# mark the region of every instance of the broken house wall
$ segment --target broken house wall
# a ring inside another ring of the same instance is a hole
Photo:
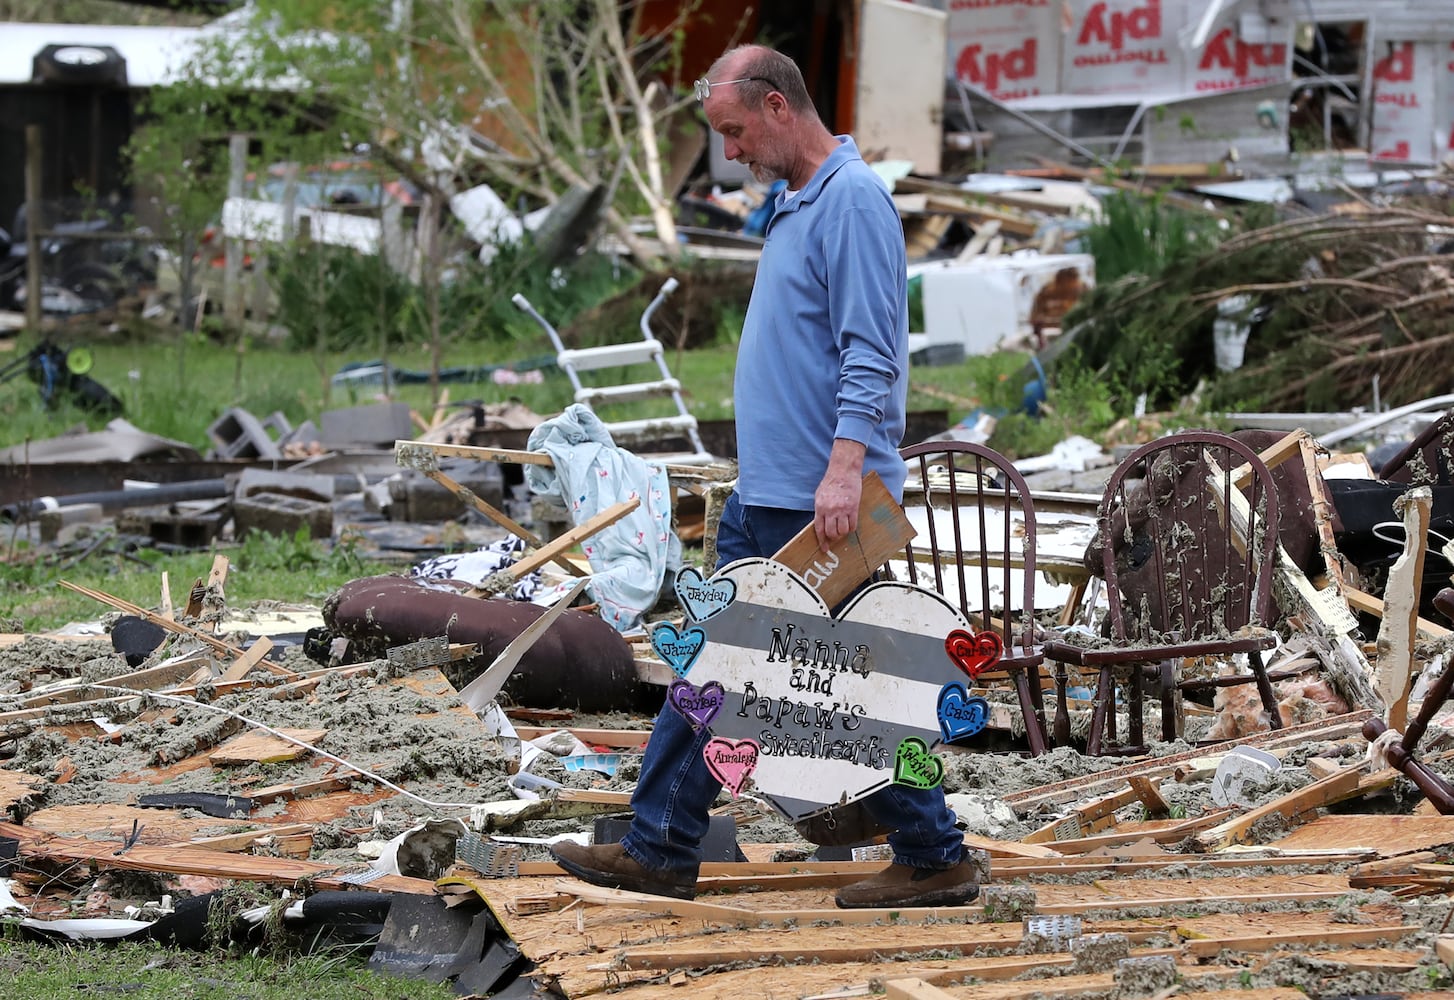
[[[1454,123],[1454,30],[1446,0],[1354,2],[1350,0],[1248,0],[1222,4],[1200,46],[1185,48],[1200,24],[1206,3],[1177,0],[951,0],[926,4],[947,10],[951,73],[1100,156],[1144,164],[1213,161],[1227,157],[1275,157],[1288,153],[1288,106],[1294,79],[1308,74],[1292,62],[1298,22],[1367,22],[1369,65],[1353,89],[1371,95],[1371,132],[1360,132],[1374,158],[1434,163],[1449,152]],[[989,152],[990,164],[1016,165],[1035,156],[1067,157],[1068,148],[1000,107],[974,100],[975,126],[995,133]]]

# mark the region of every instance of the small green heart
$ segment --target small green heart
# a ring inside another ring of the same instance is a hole
[[[929,751],[925,743],[917,737],[907,737],[896,748],[894,776],[894,781],[914,788],[927,789],[939,786],[943,777],[944,768],[941,759]]]

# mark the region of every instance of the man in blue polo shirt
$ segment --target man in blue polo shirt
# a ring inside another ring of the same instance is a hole
[[[710,124],[723,138],[725,155],[746,165],[760,182],[787,181],[770,221],[740,343],[734,384],[739,480],[722,513],[716,541],[719,565],[751,556],[771,556],[810,522],[823,548],[857,529],[862,476],[873,470],[900,501],[907,468],[897,451],[904,430],[908,375],[906,263],[902,227],[888,190],[862,160],[851,137],[831,135],[820,120],[796,64],[783,54],[761,46],[744,46],[722,55],[695,89]],[[563,869],[592,884],[692,899],[711,807],[720,789],[701,756],[709,731],[696,731],[668,705],[658,716],[641,766],[630,831],[620,844],[583,847],[565,842],[552,850]],[[846,907],[953,906],[969,902],[977,896],[979,867],[969,855],[940,788],[921,790],[893,783],[863,801],[869,816],[889,829],[894,862],[882,872],[838,891],[837,904]]]

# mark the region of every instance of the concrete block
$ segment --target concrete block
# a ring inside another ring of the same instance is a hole
[[[702,860],[708,862],[739,862],[741,853],[736,838],[736,820],[730,815],[723,814],[710,817],[708,830],[701,843]],[[620,816],[607,816],[595,818],[592,841],[596,844],[618,843],[630,829],[631,814]]]
[[[248,497],[262,493],[280,494],[321,502],[331,502],[334,498],[334,478],[330,475],[312,474],[250,468],[241,472],[234,488],[234,496],[240,498]]]
[[[414,431],[407,403],[382,403],[328,411],[320,415],[320,439],[327,446],[348,446],[391,447],[397,439],[411,439]]]
[[[217,509],[201,513],[181,512],[164,506],[135,508],[118,512],[114,518],[118,533],[145,535],[160,543],[189,548],[206,548],[211,546],[230,516],[229,506],[222,504]]]
[[[88,503],[62,506],[42,511],[39,515],[40,540],[44,543],[56,542],[63,528],[76,525],[100,522],[105,516],[101,505],[97,503]]]
[[[573,523],[570,512],[557,498],[538,495],[532,498],[530,506],[530,522],[539,536],[548,541],[553,539],[573,528]]]
[[[332,504],[273,493],[260,493],[252,496],[236,498],[233,503],[233,516],[236,534],[241,538],[252,532],[291,536],[296,534],[300,528],[306,527],[313,539],[331,538],[333,526]]]
[[[207,428],[207,435],[214,444],[217,458],[278,458],[282,455],[277,440],[291,432],[291,426],[281,412],[275,412],[261,422],[249,411],[239,407],[231,407]]]
[[[404,470],[388,480],[389,502],[387,513],[390,519],[414,522],[449,521],[466,513],[466,505],[454,493],[415,470]],[[504,501],[503,477],[497,464],[472,462],[444,465],[443,470],[448,476],[469,489],[482,500],[497,509],[503,509]]]

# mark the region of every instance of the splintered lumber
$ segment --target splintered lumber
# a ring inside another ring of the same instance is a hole
[[[480,461],[510,464],[528,464],[551,467],[555,462],[548,453],[518,450],[442,444],[413,440],[396,440],[394,445],[397,464],[424,472],[431,464],[437,468],[438,457],[472,458]],[[730,471],[723,465],[684,465],[667,463],[663,467],[670,478],[715,481],[731,478]]]
[[[205,654],[200,654],[142,670],[107,678],[105,682],[108,687],[128,688],[136,691],[161,690],[181,681],[204,663]],[[84,680],[75,680],[36,690],[20,704],[24,708],[40,708],[48,705],[63,704],[86,700],[93,690]]]
[[[1109,833],[1049,842],[1043,845],[1064,854],[1086,853],[1105,847],[1118,847],[1142,840],[1149,840],[1155,843],[1176,843],[1202,830],[1215,826],[1228,815],[1228,810],[1220,810],[1200,817],[1177,821],[1156,821],[1145,823],[1129,824],[1126,829]]]
[[[245,832],[214,836],[219,831],[236,829],[239,821],[207,816],[192,817],[173,810],[103,803],[85,805],[53,806],[42,809],[25,818],[25,826],[32,830],[63,836],[124,840],[136,833],[138,843],[156,845],[185,843],[189,846],[205,846],[192,843],[199,837],[205,838],[210,850],[242,850],[257,838],[286,831],[289,835],[304,832],[312,827],[256,826]],[[223,846],[239,842],[241,846]]]
[[[224,670],[219,679],[225,681],[240,680],[250,671],[261,662],[274,645],[267,636],[261,636],[246,651]]]
[[[1175,774],[1179,766],[1208,755],[1207,748],[1198,748],[1172,755],[1115,767],[1092,775],[1079,776],[1005,795],[1001,800],[1022,814],[1044,805],[1085,798],[1114,789],[1136,774],[1160,779]],[[1313,739],[1332,740],[1359,734],[1364,721],[1374,715],[1370,710],[1360,709],[1350,713],[1250,736],[1239,741],[1239,745],[1271,750],[1300,746]]]
[[[544,543],[538,536],[480,497],[471,489],[455,480],[437,468],[419,470],[426,476],[452,493],[465,504],[474,508],[501,527],[525,541],[529,545],[537,548]]]
[[[1311,648],[1324,661],[1330,681],[1349,704],[1381,709],[1383,703],[1372,685],[1373,669],[1352,636],[1359,628],[1359,623],[1348,607],[1337,585],[1319,589],[1307,578],[1279,541],[1274,550],[1277,578],[1286,590],[1297,597],[1302,613],[1316,627],[1303,629]],[[1203,455],[1208,471],[1206,486],[1214,501],[1228,505],[1226,513],[1229,533],[1239,548],[1245,551],[1251,514],[1249,501],[1239,490],[1223,491],[1224,473],[1209,455]]]
[[[24,804],[41,792],[46,784],[44,779],[25,773],[0,769],[0,810],[8,810],[18,805]]]
[[[1022,842],[1028,844],[1048,844],[1054,841],[1068,841],[1090,836],[1115,824],[1115,812],[1137,800],[1139,796],[1134,787],[1079,806],[1063,817],[1022,838]]]
[[[209,754],[209,760],[215,764],[231,764],[280,763],[299,759],[312,752],[308,748],[264,732],[251,732],[230,740]],[[276,732],[308,744],[315,745],[329,732],[324,729],[280,729]]]
[[[169,631],[194,638],[206,645],[215,653],[230,658],[236,658],[245,655],[243,650],[219,639],[209,633],[165,618],[141,607],[103,592],[77,585],[65,580],[58,580],[60,586],[127,613],[144,618]]]
[[[219,553],[215,555],[210,569],[208,578],[202,592],[196,595],[197,610],[192,616],[200,616],[207,591],[216,590],[220,600],[225,592],[225,585],[230,567],[230,562],[226,556]],[[218,624],[217,620],[206,623],[206,632],[215,633]],[[189,600],[189,612],[192,604]]]
[[[220,640],[209,632],[187,626],[104,592],[80,586],[61,579],[59,585],[129,614],[141,617],[171,632],[191,637],[201,642],[218,655],[234,660],[240,659],[246,656],[245,650]],[[260,664],[271,673],[295,680],[298,675],[287,667],[264,660]],[[225,557],[217,556],[220,561],[226,562]]]
[[[1204,850],[1211,851],[1249,840],[1252,826],[1275,815],[1288,825],[1296,825],[1319,809],[1338,801],[1361,794],[1362,765],[1354,765],[1296,791],[1277,798],[1238,817],[1195,836],[1196,843]]]
[[[1344,594],[1350,606],[1359,611],[1365,612],[1381,618],[1384,614],[1385,605],[1383,600],[1351,586],[1344,588]],[[1440,639],[1454,634],[1453,630],[1421,617],[1415,618],[1417,634],[1426,639]]]
[[[358,865],[362,880],[350,880],[341,866],[296,859],[232,854],[188,846],[158,846],[139,843],[127,848],[119,841],[94,841],[63,838],[9,823],[0,823],[0,836],[19,840],[19,856],[28,860],[89,864],[98,869],[157,872],[178,875],[196,875],[290,886],[305,881],[317,889],[365,888],[369,891],[434,895],[433,881],[394,875],[369,876],[374,870]]]
[[[864,477],[858,516],[858,528],[831,545],[827,554],[820,548],[813,525],[809,524],[772,556],[773,560],[790,568],[814,588],[829,607],[836,606],[896,554],[917,534],[900,507],[875,472]]]
[[[1404,549],[1389,569],[1385,593],[1385,612],[1377,639],[1378,661],[1374,679],[1375,686],[1386,707],[1385,723],[1391,728],[1402,731],[1407,723],[1409,693],[1414,657],[1414,638],[1417,626],[1420,589],[1428,540],[1427,536],[1432,506],[1432,491],[1427,485],[1406,492],[1394,502],[1395,511],[1402,516],[1405,538]]]
[[[564,558],[574,575],[581,576],[590,574],[566,558],[566,554],[583,540],[591,537],[635,511],[640,505],[639,497],[618,503],[600,512],[549,542],[539,546],[537,550],[491,576],[468,592],[475,596],[496,594],[504,590],[524,576],[551,561],[561,562]]]

